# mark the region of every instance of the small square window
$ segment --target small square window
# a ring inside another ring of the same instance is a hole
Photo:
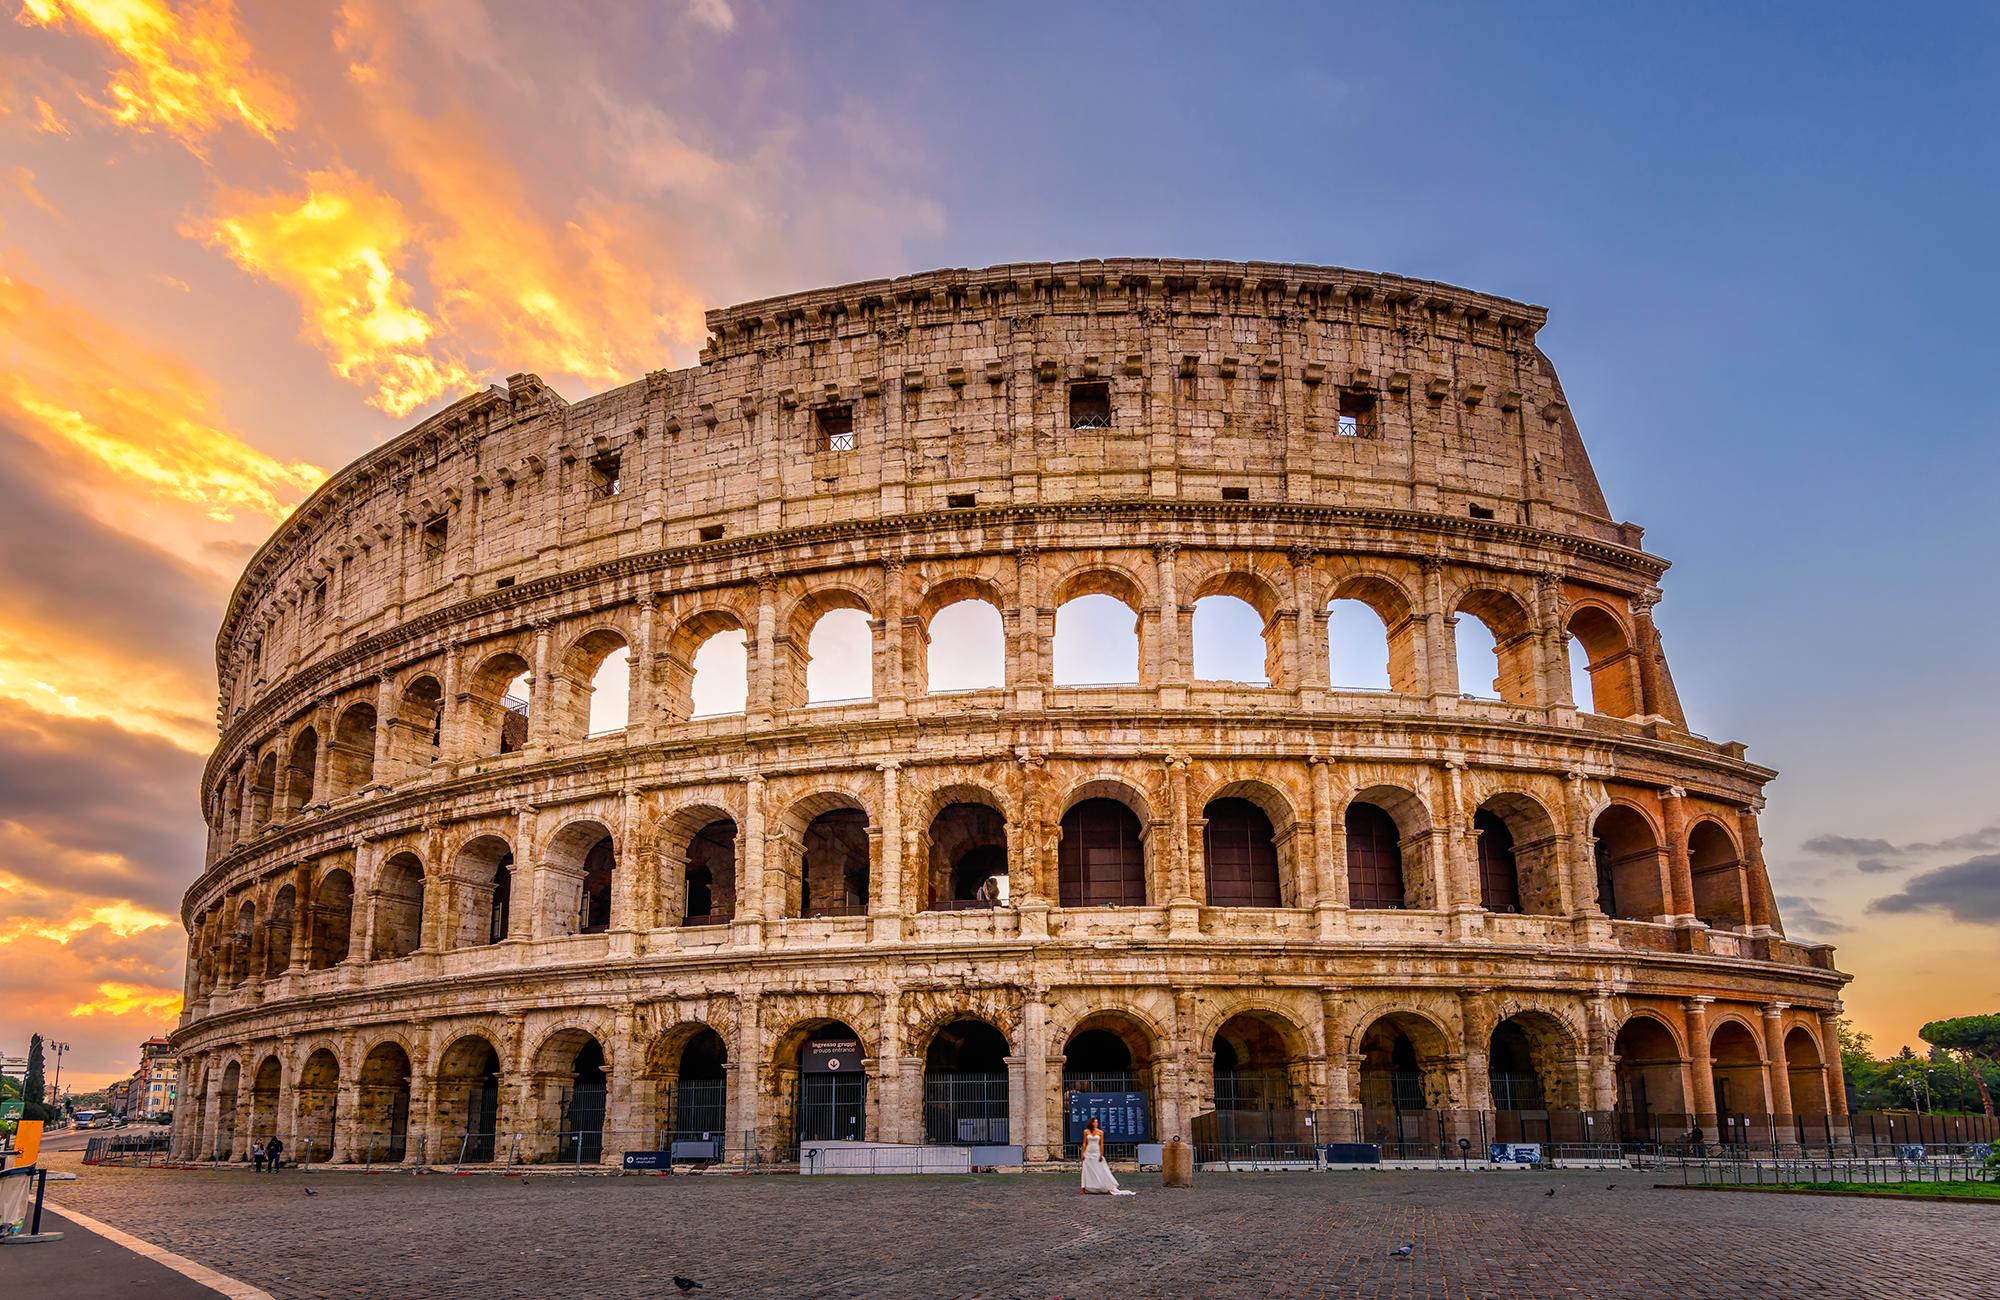
[[[1468,507],[1470,517],[1474,519],[1490,520],[1495,518],[1495,512],[1492,508],[1471,503]]]
[[[976,507],[976,493],[955,493],[947,495],[947,506],[951,509],[969,509]]]
[[[608,499],[619,494],[621,487],[621,455],[612,451],[595,457],[589,463],[589,480],[590,492],[593,499]]]
[[[442,514],[433,517],[424,524],[422,530],[422,541],[424,552],[428,555],[440,555],[446,550],[448,539],[448,517]]]
[[[698,530],[698,539],[704,543],[719,540],[725,535],[726,526],[721,524],[702,525]]]
[[[1104,381],[1071,384],[1069,391],[1069,428],[1074,429],[1103,429],[1112,427],[1112,417],[1109,384]]]
[[[822,452],[852,452],[856,445],[852,406],[847,404],[819,408],[814,415],[818,450]]]
[[[1373,392],[1358,390],[1342,390],[1339,394],[1337,433],[1344,437],[1371,437],[1375,435],[1376,396]]]
[[[1247,487],[1239,486],[1226,486],[1221,489],[1221,496],[1223,500],[1232,501],[1247,501],[1249,497],[1249,491]]]

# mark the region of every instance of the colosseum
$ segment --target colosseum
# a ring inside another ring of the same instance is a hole
[[[1767,769],[1687,728],[1652,615],[1667,564],[1610,513],[1538,332],[1544,309],[1426,281],[1299,265],[1137,260],[957,269],[789,295],[711,312],[700,362],[572,403],[528,373],[464,398],[335,474],[260,549],[233,594],[217,643],[220,739],[203,777],[208,859],[182,906],[189,941],[177,1149],[229,1160],[272,1133],[317,1161],[610,1162],[635,1149],[783,1163],[820,1140],[1012,1147],[1024,1163],[1063,1159],[1083,1112],[1110,1114],[1117,1142],[1187,1135],[1217,1152],[1350,1140],[1457,1155],[1457,1139],[1634,1142],[1834,1127],[1846,1111],[1833,1028],[1843,981],[1828,948],[1785,938],[1758,839]],[[1250,644],[1226,680],[1209,639],[1234,626]],[[1072,640],[1088,614],[1100,630],[1082,671]]]

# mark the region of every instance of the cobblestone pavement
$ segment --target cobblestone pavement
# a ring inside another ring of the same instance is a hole
[[[1201,1176],[1194,1191],[1162,1192],[1155,1175],[1125,1175],[1137,1198],[1077,1197],[1074,1175],[807,1179],[789,1175],[611,1178],[371,1175],[320,1171],[281,1174],[102,1168],[60,1188],[59,1201],[282,1297],[475,1295],[485,1300],[516,1297],[673,1295],[673,1273],[703,1281],[702,1297],[1257,1297],[1286,1296],[1391,1297],[2000,1297],[2000,1212],[1990,1207],[1653,1189],[1653,1174],[1603,1172],[1238,1174]],[[1417,1243],[1407,1261],[1386,1256],[1401,1241]]]

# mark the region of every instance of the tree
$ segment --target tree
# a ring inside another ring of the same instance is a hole
[[[40,1105],[45,1099],[43,1040],[38,1033],[31,1037],[23,1086],[23,1099],[26,1103]]]
[[[1994,1101],[1984,1076],[1984,1063],[2000,1063],[2000,1013],[1948,1018],[1927,1023],[1918,1030],[1924,1040],[1952,1054],[1963,1064],[1975,1083],[1985,1115],[1989,1118],[1995,1117]]]

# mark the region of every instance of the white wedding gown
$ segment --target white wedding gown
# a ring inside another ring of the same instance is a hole
[[[1096,1134],[1086,1134],[1082,1158],[1081,1179],[1081,1190],[1086,1193],[1107,1194],[1117,1196],[1131,1196],[1137,1193],[1119,1188],[1103,1156],[1101,1137]]]

